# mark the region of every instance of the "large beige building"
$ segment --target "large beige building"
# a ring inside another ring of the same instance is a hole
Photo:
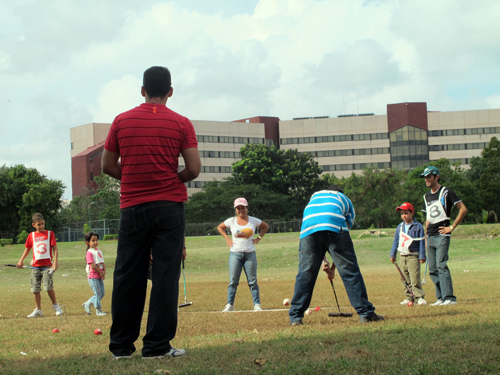
[[[339,177],[359,173],[368,165],[383,168],[411,169],[437,159],[444,158],[460,162],[467,169],[471,158],[480,155],[482,150],[493,136],[500,137],[500,109],[444,112],[427,112],[426,103],[400,103],[387,105],[387,115],[364,114],[329,117],[302,118],[281,121],[275,117],[254,117],[231,122],[211,121],[192,121],[198,138],[202,167],[202,172],[196,180],[187,184],[189,195],[199,191],[209,181],[222,179],[231,175],[231,165],[240,158],[240,148],[247,144],[274,144],[283,149],[295,148],[302,152],[310,152],[326,173],[333,173]],[[70,129],[73,166],[73,196],[81,194],[93,186],[93,177],[99,170],[103,143],[111,125],[93,123]],[[183,162],[181,157],[179,164],[182,169]]]
[[[199,191],[209,181],[220,180],[231,175],[232,170],[231,166],[235,161],[240,159],[240,149],[247,144],[278,144],[279,140],[278,131],[279,118],[267,117],[254,117],[232,122],[192,120],[199,143],[198,147],[202,163],[202,170],[197,180],[186,184],[189,195]],[[72,167],[72,182],[73,196],[85,194],[90,190],[97,188],[93,178],[100,172],[101,157],[105,139],[112,124],[98,123],[91,123],[71,128],[70,132]],[[182,157],[179,158],[179,168],[183,169],[184,163]]]
[[[197,135],[199,151],[202,164],[202,169],[199,177],[194,181],[187,183],[188,195],[198,192],[207,182],[215,180],[219,181],[231,175],[232,169],[231,165],[236,161],[240,159],[240,149],[247,144],[278,144],[278,138],[277,128],[279,119],[275,118],[265,118],[257,117],[233,122],[207,121],[192,121],[194,127]],[[180,168],[184,164],[181,156],[179,162]]]
[[[429,156],[430,160],[436,160],[440,158],[447,158],[453,161],[460,161],[463,166],[468,167],[470,162],[470,158],[480,155],[482,150],[493,136],[500,138],[500,109],[486,110],[459,111],[449,112],[432,112],[428,113],[429,128]]]
[[[482,150],[493,136],[500,137],[500,109],[445,112],[427,112],[426,103],[401,103],[387,105],[387,115],[362,114],[358,115],[345,115],[334,118],[304,118],[284,121],[280,121],[280,148],[285,149],[295,148],[302,152],[309,152],[315,157],[325,173],[334,173],[337,177],[348,176],[353,172],[358,173],[368,164],[380,168],[387,168],[391,167],[408,170],[441,158],[447,158],[453,162],[460,161],[463,167],[468,168],[471,157],[480,156]]]
[[[70,129],[71,155],[72,159],[75,156],[91,147],[93,147],[105,140],[108,134],[111,124],[107,123],[91,123],[71,128]]]
[[[338,177],[350,175],[353,170],[362,170],[368,163],[380,168],[389,168],[391,164],[387,126],[387,116],[380,116],[366,115],[364,116],[351,116],[331,118],[315,118],[280,121],[280,127],[281,149],[296,149],[300,152],[310,152],[326,173],[333,173]]]

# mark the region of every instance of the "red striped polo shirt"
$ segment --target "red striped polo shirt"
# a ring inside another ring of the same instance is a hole
[[[110,129],[105,145],[105,149],[111,152],[119,154],[121,158],[121,188],[120,209],[152,201],[169,201],[182,202],[187,200],[187,190],[184,184],[178,177],[178,159],[181,151],[190,148],[197,148],[198,145],[194,128],[190,120],[174,112],[163,105],[151,103],[144,103],[139,106],[121,114],[116,117]]]

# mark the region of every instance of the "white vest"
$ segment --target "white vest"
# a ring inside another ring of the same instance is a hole
[[[103,267],[104,259],[102,253],[97,249],[89,248],[88,251],[89,252],[92,254],[94,264],[98,266],[101,270],[105,268]],[[89,264],[87,264],[86,268],[87,274],[90,274],[91,270],[91,268]]]
[[[444,209],[444,206],[442,202],[442,198],[445,188],[444,186],[440,192],[438,199],[432,203],[428,204],[424,194],[424,200],[426,207],[426,217],[427,221],[431,224],[435,224],[450,219],[447,215]]]
[[[401,225],[398,248],[397,249],[401,254],[402,255],[408,255],[410,254],[409,247],[412,243],[414,241],[424,240],[425,238],[424,237],[418,238],[413,238],[408,235],[408,234],[404,233],[403,228],[405,224],[404,221]]]
[[[48,234],[47,239],[44,240],[40,239],[36,240],[35,233],[37,232],[32,232],[33,240],[33,257],[35,261],[41,260],[44,259],[51,259],[50,244],[50,236],[51,232],[47,230]]]

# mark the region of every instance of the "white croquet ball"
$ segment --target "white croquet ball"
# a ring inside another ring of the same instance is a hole
[[[290,299],[286,298],[283,300],[283,305],[285,306],[289,306],[291,302]]]
[[[311,315],[313,311],[312,309],[307,309],[305,313],[307,315]]]

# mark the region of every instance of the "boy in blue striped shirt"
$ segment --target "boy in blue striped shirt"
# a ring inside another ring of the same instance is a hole
[[[304,211],[300,236],[299,255],[299,270],[296,280],[294,294],[289,312],[290,325],[301,325],[305,310],[309,308],[317,276],[326,253],[330,253],[334,263],[331,268],[326,262],[323,268],[331,281],[334,276],[335,265],[343,282],[351,304],[360,317],[360,323],[383,320],[382,316],[375,314],[375,308],[368,300],[365,284],[359,268],[352,241],[349,234],[355,218],[355,211],[351,201],[343,192],[341,188],[332,185],[326,190],[319,191],[312,195],[311,199]]]

